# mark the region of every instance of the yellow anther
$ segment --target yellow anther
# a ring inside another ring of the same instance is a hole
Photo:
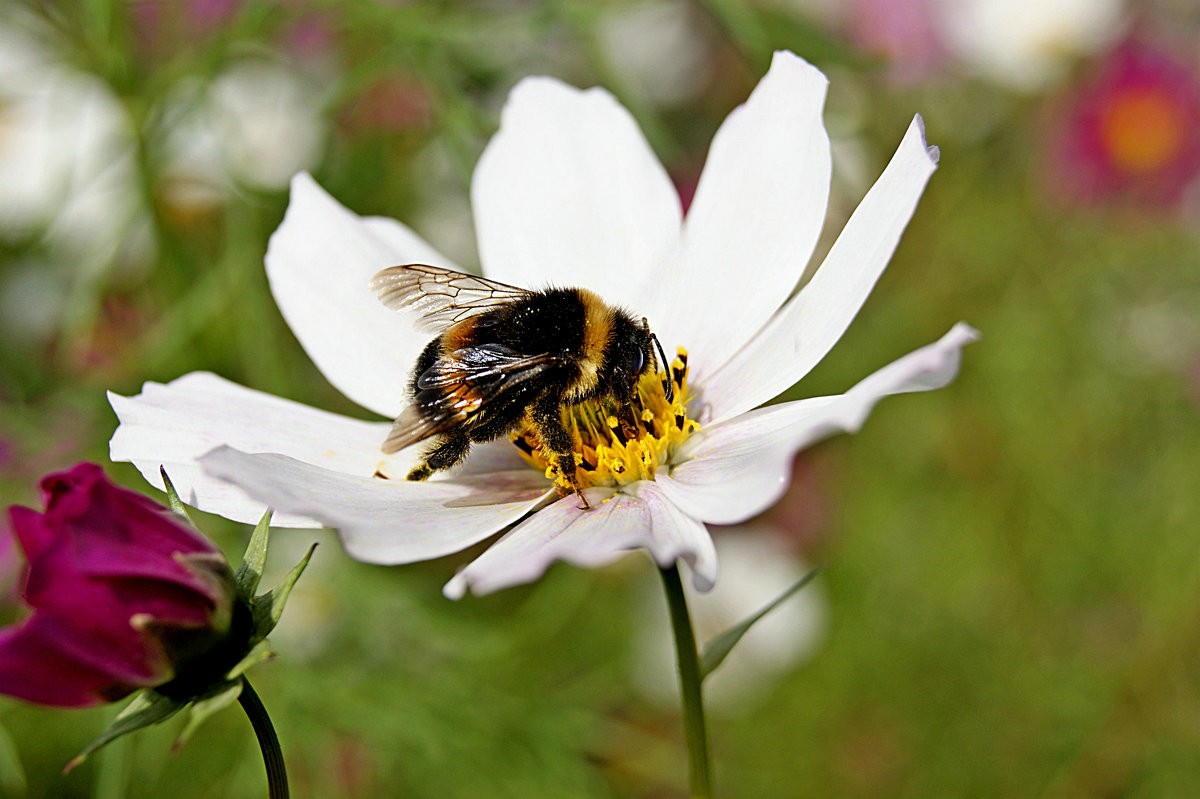
[[[545,477],[564,492],[597,485],[618,486],[641,480],[652,479],[659,467],[669,462],[672,451],[699,427],[693,420],[687,418],[686,351],[680,347],[680,356],[672,365],[672,373],[652,373],[644,375],[638,385],[632,415],[641,421],[631,426],[598,402],[588,401],[568,408],[564,413],[563,423],[574,439],[572,458],[575,474],[563,474],[559,468],[559,457],[545,448],[530,418],[511,440],[524,443],[516,448],[527,462],[544,471]],[[674,403],[666,400],[664,378],[675,386]]]

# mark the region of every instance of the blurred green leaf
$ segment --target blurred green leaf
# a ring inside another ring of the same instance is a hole
[[[747,619],[722,633],[705,645],[700,657],[701,680],[718,668],[742,637],[761,619],[805,586],[821,572],[824,567],[818,566],[807,573],[775,599]]]
[[[116,738],[166,720],[184,707],[186,703],[167,698],[151,690],[147,690],[140,693],[119,713],[105,730],[68,763],[64,771],[70,771],[81,763],[89,755]]]
[[[26,774],[21,762],[19,751],[7,726],[0,724],[0,791],[3,795],[16,797],[25,795],[27,785]]]

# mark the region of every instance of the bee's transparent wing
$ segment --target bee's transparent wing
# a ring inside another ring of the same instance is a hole
[[[425,264],[410,264],[390,267],[379,272],[370,280],[370,288],[388,309],[416,314],[418,328],[425,332],[436,333],[443,331],[459,321],[497,306],[529,297],[530,291],[479,277]]]
[[[431,436],[457,429],[468,432],[488,409],[522,402],[524,384],[561,363],[561,356],[549,353],[521,354],[499,344],[487,344],[476,347],[468,347],[443,355],[417,378],[415,400],[397,417],[382,447],[384,453],[390,454]]]

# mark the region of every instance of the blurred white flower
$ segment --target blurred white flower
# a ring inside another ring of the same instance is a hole
[[[708,58],[709,44],[704,30],[698,22],[693,4],[679,0],[638,0],[630,3],[617,3],[606,6],[596,31],[609,63],[615,73],[653,103],[666,106],[682,104],[695,97],[707,85],[710,62]]]
[[[678,194],[629,114],[603,89],[581,91],[549,78],[526,78],[513,89],[500,126],[473,173],[472,197],[481,262],[486,276],[517,286],[576,285],[645,316],[668,349],[688,347],[669,367],[679,391],[667,402],[658,379],[647,380],[644,426],[624,442],[595,430],[593,457],[608,451],[588,475],[589,511],[573,496],[557,498],[554,481],[504,441],[474,447],[462,470],[420,483],[402,480],[419,458],[418,445],[385,457],[379,450],[391,424],[338,416],[247,389],[206,373],[189,374],[167,385],[147,383],[138,397],[109,396],[121,423],[109,446],[112,459],[132,461],[149,480],[160,485],[159,465],[165,465],[183,497],[204,510],[251,522],[270,504],[280,526],[336,526],[350,555],[376,563],[414,562],[453,553],[513,527],[447,585],[446,594],[485,593],[536,579],[556,560],[599,567],[633,549],[646,548],[662,567],[684,559],[702,591],[717,580],[716,553],[704,524],[732,524],[753,517],[777,500],[785,488],[794,452],[837,432],[858,430],[882,397],[943,387],[957,374],[961,349],[977,336],[965,323],[862,380],[846,393],[760,407],[803,377],[838,342],[884,269],[938,161],[916,117],[891,161],[858,207],[810,281],[792,296],[825,222],[832,162],[822,116],[827,79],[791,53],[780,52],[747,102],[732,113],[716,134],[685,223]],[[397,221],[355,216],[302,173],[293,180],[290,208],[269,246],[265,266],[276,301],[296,336],[328,379],[350,398],[386,417],[396,417],[409,402],[407,378],[430,336],[377,301],[368,284],[379,269],[404,263],[453,264]]]
[[[100,78],[79,71],[68,65],[25,19],[0,15],[0,108],[0,235],[13,241],[47,235],[49,246],[62,248],[64,256],[82,258],[92,264],[109,260],[119,249],[127,232],[138,223],[142,209],[136,176],[133,128],[117,97]]]
[[[1092,53],[1114,40],[1120,34],[1125,18],[1126,4],[1124,0],[939,0],[938,11],[945,43],[961,60],[989,78],[1017,89],[1034,91],[1061,76],[1075,59]]]
[[[826,595],[819,580],[808,584],[756,623],[705,682],[706,707],[715,712],[747,713],[768,696],[778,680],[789,670],[810,659],[823,640],[828,614]],[[810,568],[787,548],[774,526],[759,521],[718,530],[714,538],[722,578],[710,592],[701,594],[684,586],[697,640],[701,646],[768,605],[807,573]],[[661,634],[670,622],[660,586],[655,584],[643,591],[632,662],[634,682],[649,699],[664,704],[678,704],[679,698],[672,640]]]
[[[316,90],[305,77],[277,62],[266,60],[249,60],[235,63],[206,86],[191,84],[181,86],[171,102],[168,142],[169,163],[168,172],[175,184],[195,193],[193,201],[204,201],[203,186],[218,194],[228,189],[231,182],[240,182],[256,189],[271,191],[283,189],[296,172],[314,168],[320,159],[326,131]]]

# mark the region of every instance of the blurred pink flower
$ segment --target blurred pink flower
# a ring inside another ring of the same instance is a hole
[[[1049,140],[1047,174],[1052,192],[1072,202],[1095,203],[1117,200],[1159,206],[1178,205],[1200,170],[1200,79],[1195,70],[1169,51],[1134,37],[1119,45],[1053,116],[1057,126]]]
[[[0,693],[45,705],[79,707],[118,699],[136,690],[188,678],[190,666],[224,652],[234,636],[234,619],[234,574],[218,549],[166,508],[138,494],[112,485],[95,464],[81,463],[67,471],[47,476],[41,483],[46,509],[42,513],[16,505],[9,509],[12,528],[30,564],[22,593],[34,614],[19,624],[0,630]],[[235,656],[243,652],[234,640]]]
[[[339,116],[341,124],[351,133],[400,132],[428,128],[433,122],[433,103],[428,93],[418,79],[402,72],[390,72],[381,76],[368,86],[341,110]]]
[[[862,51],[885,58],[888,76],[902,83],[911,83],[930,76],[948,62],[948,56],[934,15],[933,0],[856,0],[851,4],[847,22],[851,39]]]

